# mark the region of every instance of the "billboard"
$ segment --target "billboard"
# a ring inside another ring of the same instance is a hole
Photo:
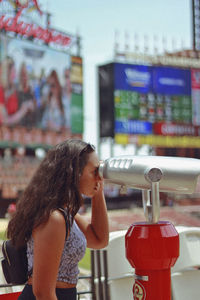
[[[29,39],[37,43],[42,44],[47,44],[56,49],[61,49],[66,50],[72,47],[73,45],[78,43],[78,38],[68,33],[62,32],[51,26],[50,17],[49,13],[41,10],[36,0],[25,0],[21,1],[11,0],[0,0],[0,30],[8,35],[12,37],[16,36],[23,39]]]
[[[199,126],[200,124],[200,69],[192,69],[191,72],[191,76],[192,94],[192,107],[193,115],[192,113],[193,119],[193,124],[197,126]]]
[[[65,131],[68,135],[79,134],[83,134],[83,96],[82,59],[63,52],[54,50],[46,45],[41,45],[35,44],[30,41],[16,38],[12,38],[2,33],[0,35],[0,123],[2,127],[24,127],[29,129],[34,129],[47,130],[51,132],[60,132]]]
[[[193,77],[198,81],[198,74],[197,70],[193,70],[173,67],[128,64],[122,63],[113,63],[102,67],[110,66],[110,72],[112,80],[109,87],[111,91],[109,98],[102,98],[101,91],[101,80],[100,83],[100,110],[101,112],[102,101],[108,105],[113,105],[114,116],[111,115],[110,121],[114,118],[113,127],[113,134],[117,142],[123,140],[123,144],[127,142],[139,140],[132,137],[135,135],[147,136],[158,135],[172,135],[177,136],[182,135],[199,136],[199,130],[198,125],[200,125],[199,116],[200,103],[198,95],[200,90],[200,84],[194,81]],[[102,122],[103,110],[100,116],[100,127]],[[107,82],[109,80],[107,75]]]

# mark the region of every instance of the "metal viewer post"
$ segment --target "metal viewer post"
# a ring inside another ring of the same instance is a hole
[[[158,299],[167,300],[171,300],[171,267],[173,267],[179,255],[179,236],[173,224],[167,221],[159,221],[160,207],[159,191],[182,194],[191,194],[198,191],[198,185],[200,174],[200,160],[198,159],[172,157],[150,156],[120,156],[108,159],[100,165],[99,171],[101,176],[109,182],[120,185],[124,190],[128,187],[142,190],[142,198],[145,217],[147,222],[137,222],[132,224],[125,235],[125,241],[126,257],[129,262],[135,271],[135,279],[133,287],[133,295],[134,299],[140,299],[153,300]]]
[[[130,156],[122,156],[112,157],[102,162],[101,162],[99,170],[101,176],[109,183],[117,184],[121,186],[121,192],[126,194],[127,188],[132,188],[142,190],[142,199],[145,218],[148,223],[156,223],[159,221],[160,209],[160,191],[181,194],[191,194],[195,192],[198,186],[198,182],[200,175],[200,160],[191,158],[170,157],[156,156]]]

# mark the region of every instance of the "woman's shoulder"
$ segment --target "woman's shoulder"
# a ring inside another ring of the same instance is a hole
[[[65,224],[65,221],[64,214],[61,210],[57,209],[55,210],[53,210],[50,214],[48,222],[49,222],[55,225],[58,224],[56,225],[61,225]]]
[[[40,233],[48,234],[52,235],[60,233],[62,234],[62,230],[63,232],[66,230],[65,227],[65,220],[62,214],[59,210],[53,210],[50,214],[48,219],[47,222],[44,223],[40,225],[34,230],[34,234],[35,234],[39,231]]]

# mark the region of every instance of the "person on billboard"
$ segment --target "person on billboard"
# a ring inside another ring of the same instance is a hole
[[[1,62],[0,69],[0,124],[7,125],[14,125],[19,123],[22,118],[26,115],[29,110],[33,108],[33,107],[32,103],[25,103],[20,106],[22,107],[19,107],[19,100],[16,85],[16,78],[15,65],[13,60],[11,57],[7,57]]]
[[[0,110],[2,114],[11,115],[15,113],[18,109],[18,100],[16,87],[15,80],[16,75],[14,62],[12,58],[11,57],[7,57],[1,62],[0,71]]]
[[[69,68],[65,68],[64,71],[64,81],[63,88],[62,99],[64,110],[65,120],[65,124],[66,128],[70,129],[71,125],[71,99],[72,89],[70,77],[70,70]]]
[[[25,104],[30,107],[27,109],[26,113],[19,123],[20,125],[30,127],[34,127],[36,124],[36,99],[34,98],[34,94],[29,83],[29,77],[26,64],[23,62],[20,67],[18,80],[19,80],[18,98],[19,104],[19,109]]]
[[[61,143],[49,150],[23,194],[21,198],[17,201],[16,211],[9,223],[7,233],[17,247],[27,243],[27,248],[28,268],[31,274],[18,300],[40,300],[44,299],[53,300],[76,300],[76,288],[79,272],[78,263],[84,255],[86,247],[97,249],[103,248],[108,244],[109,232],[108,219],[106,205],[103,190],[103,180],[99,174],[99,160],[93,146],[81,140],[70,139]],[[84,201],[84,195],[91,198],[91,217],[90,221],[78,212]],[[65,219],[61,211],[61,209],[65,214]]]
[[[46,81],[45,70],[43,67],[40,72],[39,78],[35,78],[34,85],[33,83],[34,89],[33,87],[34,92],[34,96],[36,100],[37,106],[37,107],[41,107],[42,105],[42,99],[43,93],[43,89],[47,82]]]
[[[49,91],[47,96],[46,103],[43,114],[41,124],[42,128],[46,129],[50,129],[58,131],[62,129],[63,128],[65,124],[64,111],[62,100],[62,89],[56,70],[52,70],[48,78]]]

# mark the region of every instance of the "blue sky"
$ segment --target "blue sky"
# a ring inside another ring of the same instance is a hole
[[[134,35],[137,33],[141,42],[146,34],[149,38],[149,44],[153,40],[153,36],[157,35],[160,46],[163,35],[167,41],[167,49],[171,50],[172,38],[176,41],[176,49],[180,48],[182,39],[185,48],[191,47],[192,42],[191,39],[192,28],[191,19],[191,0],[108,0],[44,0],[39,2],[42,9],[52,12],[51,22],[52,26],[67,32],[74,34],[78,31],[82,38],[82,54],[84,61],[84,87],[85,109],[85,132],[84,136],[86,140],[96,144],[98,131],[97,120],[97,115],[98,111],[97,104],[97,66],[112,60],[114,53],[114,39],[116,29],[119,33],[119,43],[122,50],[124,46],[124,37],[126,31],[129,35],[130,47],[134,46]]]

